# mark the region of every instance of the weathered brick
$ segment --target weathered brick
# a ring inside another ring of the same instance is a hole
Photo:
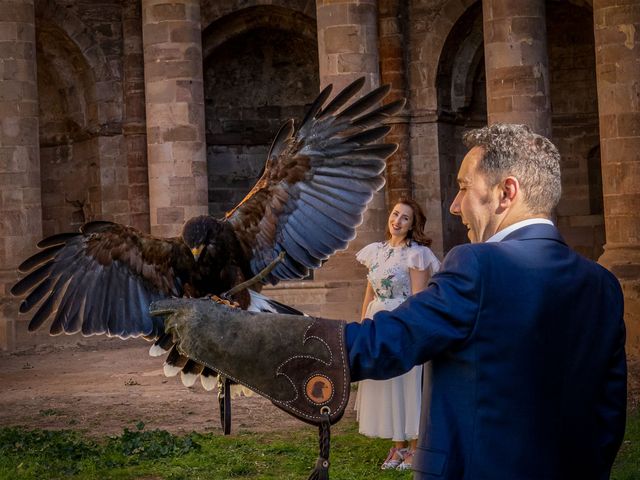
[[[144,10],[143,14],[146,22],[160,22],[170,20],[185,20],[186,16],[186,6],[182,3],[172,3],[169,2],[153,5]]]
[[[324,33],[325,35],[325,50],[327,54],[346,53],[364,53],[364,47],[360,40],[360,27],[356,25],[339,25],[326,28]]]

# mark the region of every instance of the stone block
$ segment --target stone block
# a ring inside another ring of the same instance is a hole
[[[160,103],[151,100],[147,105],[147,111],[148,125],[161,127],[165,132],[169,129],[189,123],[189,105],[185,103],[179,102]]]
[[[143,27],[142,31],[143,35],[143,40],[145,48],[145,64],[149,64],[157,59],[157,58],[163,58],[150,55],[159,53],[152,50],[147,50],[147,47],[152,45],[165,43],[169,41],[169,25],[164,22],[160,23],[143,23]]]
[[[381,17],[379,21],[379,26],[380,30],[379,34],[381,38],[389,36],[399,36],[401,33],[400,27],[400,23],[394,15],[390,17]]]
[[[506,42],[496,42],[485,45],[485,50],[487,70],[487,74],[488,78],[514,79],[526,75],[531,76],[532,65],[523,65],[524,61],[520,45],[516,45]],[[525,73],[522,72],[525,68]]]
[[[527,41],[530,39],[538,39],[546,41],[544,36],[545,28],[545,16],[539,16],[531,17],[525,16],[514,16],[510,21],[511,28],[510,29],[512,33],[511,40],[514,41],[520,41],[522,40]]]
[[[146,233],[150,233],[150,223],[148,211],[148,206],[143,213],[132,213],[130,216],[130,225],[140,231]]]
[[[1,82],[0,95],[0,102],[7,103],[16,103],[20,102],[23,98],[23,82],[18,80],[4,80]]]
[[[167,142],[182,141],[192,142],[199,139],[199,128],[194,126],[180,125],[166,130],[163,132],[162,137],[163,141]]]
[[[144,21],[150,23],[169,21],[177,21],[186,19],[186,6],[182,3],[171,3],[168,2],[159,4],[152,5],[145,9],[143,9]]]
[[[544,1],[498,0],[492,0],[484,6],[487,11],[487,18],[494,19],[516,17],[536,17],[544,19],[545,17],[545,5]]]
[[[149,191],[148,184],[144,183],[138,184],[130,184],[128,188],[128,198],[131,203],[131,210],[137,212],[144,212],[148,210],[149,197]]]
[[[207,176],[207,162],[203,161],[194,161],[191,165],[191,170],[193,174],[194,177],[201,177],[206,178]]]
[[[32,23],[34,20],[34,7],[32,2],[0,1],[0,7],[1,17],[4,22],[11,22]]]
[[[163,207],[157,209],[157,225],[182,225],[186,221],[184,208],[180,207]]]
[[[145,46],[145,54],[144,59],[152,59],[152,61],[165,60],[184,60],[184,46],[182,45],[171,43],[159,43],[157,44],[149,45]],[[144,65],[144,60],[141,64]]]
[[[604,24],[610,26],[618,26],[628,24],[632,21],[640,19],[640,5],[636,2],[627,2],[622,1],[618,2],[610,8],[598,8],[599,12],[604,12]]]
[[[396,72],[400,73],[403,79],[405,74],[404,69],[404,62],[402,58],[382,58],[381,63],[381,71],[382,75],[386,76],[392,72]]]
[[[180,43],[192,43],[198,45],[201,43],[201,38],[202,32],[198,24],[188,24],[180,23],[182,24],[172,25],[169,33],[171,42]]]
[[[347,21],[343,23],[356,25],[371,26],[377,26],[378,19],[377,18],[378,14],[376,1],[360,1],[356,3],[347,3]]]
[[[4,210],[12,210],[21,208],[23,204],[23,200],[22,189],[16,188],[10,188],[4,187],[0,196],[0,207]]]
[[[162,104],[170,103],[176,101],[176,94],[177,88],[174,82],[162,81],[147,82],[145,93],[147,101],[151,104],[159,103]],[[153,110],[151,110],[149,115],[153,114]]]
[[[634,112],[621,112],[616,116],[617,132],[618,136],[623,137],[633,137],[640,138],[640,111],[636,111]]]
[[[361,29],[356,25],[342,25],[326,28],[324,33],[325,37],[325,51],[327,54],[348,53],[364,53],[364,45],[362,44]]]
[[[145,63],[145,73],[148,73],[147,82],[157,79],[162,79],[162,80],[183,78],[192,79],[202,79],[202,67],[199,63],[188,60],[170,60],[160,59],[151,63]]]
[[[640,162],[631,162],[619,163],[604,163],[602,166],[602,177],[604,190],[608,193],[615,194],[621,192],[640,194]]]
[[[640,195],[633,193],[622,192],[624,193],[608,194],[605,197],[605,210],[608,218],[611,216],[627,216],[631,217],[636,216],[640,208]]]
[[[547,96],[539,93],[534,95],[515,95],[513,98],[513,110],[519,112],[535,112],[548,113],[550,109],[549,101]]]
[[[204,90],[201,82],[194,82],[190,80],[175,80],[176,90],[176,101],[181,102],[185,102],[204,103]]]
[[[173,207],[179,207],[192,205],[196,204],[196,193],[193,188],[188,188],[172,190],[170,193],[170,205]]]
[[[599,123],[600,129],[600,133],[603,138],[613,138],[618,136],[617,131],[617,122],[615,114],[611,114],[607,115],[601,113]]]
[[[180,236],[182,231],[182,224],[153,224],[153,213],[151,217],[151,222],[150,231],[151,235],[163,238],[168,238],[173,237]]]
[[[187,123],[192,124],[190,125],[204,126],[205,122],[205,118],[204,105],[193,102],[187,104]],[[204,131],[202,131],[198,139],[200,140],[204,140]]]
[[[601,144],[603,164],[611,162],[640,162],[640,137],[630,137],[628,138],[617,138],[607,139]]]
[[[14,42],[18,40],[18,36],[17,32],[18,26],[17,22],[0,21],[0,42]]]
[[[488,44],[499,43],[509,43],[512,39],[511,22],[501,19],[499,20],[490,20],[484,22],[484,39]]]
[[[378,69],[378,58],[377,54],[344,53],[338,55],[337,73],[361,73],[366,72],[375,73]]]
[[[498,96],[496,95],[489,99],[488,100],[488,107],[492,112],[496,113],[500,112],[501,113],[512,112],[514,109],[514,102],[516,101],[516,97],[510,96]]]
[[[146,165],[145,168],[130,168],[128,172],[129,182],[130,185],[147,185],[148,181],[148,175]]]

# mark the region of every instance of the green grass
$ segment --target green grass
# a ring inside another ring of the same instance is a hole
[[[612,480],[640,480],[640,408],[634,412],[630,412],[627,421],[625,436],[623,443],[616,459],[611,477]]]
[[[211,434],[195,434],[176,436],[164,431],[147,431],[141,423],[134,431],[126,429],[121,435],[99,439],[92,439],[70,430],[62,431],[32,430],[20,428],[0,428],[0,479],[14,480],[41,479],[109,479],[168,480],[231,479],[300,480],[307,477],[317,456],[317,435],[315,429],[302,427],[294,431],[278,434],[241,433],[228,437]],[[388,449],[388,441],[366,438],[358,434],[353,422],[334,426],[331,451],[331,478],[349,480],[373,478],[380,479],[411,479],[410,472],[380,471],[379,464]],[[640,411],[629,416],[626,438],[615,465],[612,480],[640,480]]]

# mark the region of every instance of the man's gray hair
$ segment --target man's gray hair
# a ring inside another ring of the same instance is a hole
[[[561,188],[560,155],[555,145],[548,139],[532,132],[528,126],[524,125],[498,123],[479,129],[468,131],[462,139],[468,148],[479,146],[484,149],[485,153],[478,166],[480,171],[486,174],[490,186],[495,186],[507,176],[513,176],[518,180],[522,190],[524,200],[532,213],[550,216],[561,198]]]

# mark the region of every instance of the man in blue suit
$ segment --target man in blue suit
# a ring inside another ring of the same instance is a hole
[[[390,312],[381,312],[359,324],[277,315],[259,317],[221,307],[199,309],[186,301],[169,301],[154,306],[156,313],[168,315],[167,328],[175,333],[182,351],[271,398],[277,405],[308,421],[314,421],[316,411],[337,422],[346,404],[350,369],[351,380],[392,378],[430,360],[430,374],[425,384],[421,432],[413,463],[415,479],[430,480],[606,480],[624,434],[626,407],[626,367],[622,293],[616,278],[605,269],[571,251],[550,219],[561,195],[559,153],[551,142],[524,126],[498,124],[468,133],[464,140],[469,148],[458,173],[459,191],[449,210],[466,225],[471,243],[450,250],[439,273],[433,276],[427,288]],[[266,352],[256,364],[243,349],[250,340]],[[315,399],[307,386],[321,384],[322,395]],[[293,361],[297,367],[285,371]],[[321,455],[319,463],[329,465]]]
[[[352,380],[387,378],[409,370],[413,365],[431,360],[431,375],[426,384],[420,439],[413,465],[416,479],[503,479],[507,480],[606,479],[623,438],[626,407],[626,371],[622,292],[616,279],[609,271],[571,251],[550,219],[560,197],[559,153],[552,143],[523,126],[498,124],[468,133],[464,139],[470,150],[462,162],[458,177],[459,191],[451,206],[451,213],[461,217],[472,243],[452,248],[426,290],[416,295],[392,312],[382,312],[362,324],[348,324],[346,334]]]

